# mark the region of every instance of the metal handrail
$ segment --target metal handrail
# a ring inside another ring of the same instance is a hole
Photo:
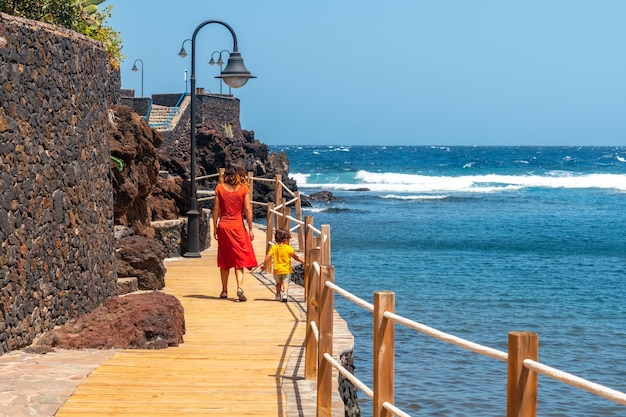
[[[170,121],[173,117],[179,110],[179,107],[183,100],[187,95],[187,93],[182,93],[174,107],[171,109],[168,115],[164,121],[159,123],[155,123],[149,124],[150,126],[154,128],[155,127],[170,126]]]

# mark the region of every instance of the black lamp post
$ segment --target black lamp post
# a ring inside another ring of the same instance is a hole
[[[143,90],[143,71],[144,65],[142,60],[140,59],[136,59],[131,70],[131,71],[136,72],[138,71],[136,64],[138,61],[141,62],[141,95],[142,99],[144,97]]]
[[[224,50],[220,51],[214,51],[211,56],[211,58],[209,62],[209,65],[213,66],[214,65],[218,65],[220,69],[220,75],[222,72],[222,67],[224,64],[222,57],[222,53],[227,52],[230,56],[230,52],[227,50]],[[222,93],[222,81],[220,78],[220,96]],[[214,56],[217,52],[218,56],[218,60],[217,63],[214,59]],[[229,88],[229,94],[231,93],[230,86]]]
[[[188,222],[187,251],[183,256],[196,258],[201,256],[200,252],[199,231],[199,213],[197,209],[196,182],[196,136],[195,127],[196,97],[195,56],[195,44],[197,33],[205,26],[209,24],[216,23],[226,27],[230,32],[233,38],[233,50],[229,57],[226,67],[217,78],[223,79],[226,84],[231,87],[236,88],[242,87],[251,78],[256,78],[246,68],[243,62],[241,55],[238,50],[237,38],[235,33],[231,26],[224,22],[219,20],[207,20],[200,24],[195,30],[191,39],[191,76],[190,80],[191,86],[190,134],[191,138],[190,173],[190,206],[187,214]],[[185,48],[181,48],[182,53]]]

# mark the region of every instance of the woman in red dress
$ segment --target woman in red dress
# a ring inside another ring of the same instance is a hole
[[[227,289],[230,269],[234,267],[237,284],[237,295],[240,302],[247,300],[243,290],[243,269],[256,267],[257,263],[252,244],[254,237],[252,226],[252,211],[249,190],[247,184],[245,167],[241,159],[227,164],[225,169],[224,182],[217,185],[215,192],[215,201],[212,213],[214,236],[218,243],[217,264],[220,269],[222,288],[220,298],[228,298]],[[244,213],[248,225],[247,232],[244,223]]]

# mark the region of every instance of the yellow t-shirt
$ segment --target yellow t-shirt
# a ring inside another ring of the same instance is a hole
[[[270,248],[269,252],[273,257],[273,274],[292,274],[291,256],[295,254],[295,250],[291,246],[287,244],[276,244]]]

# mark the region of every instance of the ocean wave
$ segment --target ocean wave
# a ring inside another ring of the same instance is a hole
[[[339,180],[336,174],[315,174],[314,178],[309,174],[296,173],[290,176],[296,180],[299,188],[315,188],[329,190],[353,190],[357,188],[366,188],[372,192],[403,193],[419,194],[457,192],[482,193],[489,193],[507,191],[514,191],[526,188],[551,188],[584,189],[588,188],[607,189],[626,191],[626,175],[614,174],[597,174],[577,175],[567,171],[554,170],[542,175],[531,174],[525,175],[499,175],[495,174],[455,176],[431,176],[388,172],[384,173],[378,173],[361,170],[355,173],[344,173]]]
[[[323,212],[327,210],[327,208],[321,207],[303,207],[302,210],[303,212],[314,213],[319,213]]]
[[[444,200],[450,197],[447,195],[405,195],[387,194],[389,195],[384,195],[379,198],[387,199],[410,200]]]
[[[314,213],[339,213],[351,211],[354,211],[348,208],[338,207],[307,207],[302,209],[303,212]]]

